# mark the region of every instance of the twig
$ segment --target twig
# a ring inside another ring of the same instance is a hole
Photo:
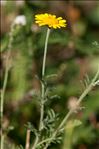
[[[26,139],[26,144],[25,149],[29,149],[30,147],[30,129],[27,130]]]

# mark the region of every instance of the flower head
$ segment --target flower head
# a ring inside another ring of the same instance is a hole
[[[26,17],[24,15],[20,15],[16,17],[14,21],[14,24],[19,25],[24,25],[22,26],[26,25]]]
[[[52,15],[47,13],[43,14],[39,14],[35,15],[35,21],[39,26],[43,26],[46,25],[50,28],[54,28],[55,29],[63,27],[66,27],[66,20],[65,20],[61,17],[56,18],[56,15]]]

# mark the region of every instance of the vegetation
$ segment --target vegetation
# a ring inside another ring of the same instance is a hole
[[[57,149],[99,149],[99,73],[99,19],[99,3],[96,1],[52,1],[51,0],[45,1],[41,0],[39,1],[33,0],[23,1],[5,1],[1,1],[1,68],[1,73],[0,77],[1,81],[1,99],[0,103],[1,129],[0,131],[1,135],[1,149]],[[44,27],[40,27],[41,23],[35,24],[35,15],[40,14],[44,14],[49,13],[61,18],[58,25],[56,19],[52,16],[51,21],[44,17]],[[62,18],[67,21],[62,22]]]

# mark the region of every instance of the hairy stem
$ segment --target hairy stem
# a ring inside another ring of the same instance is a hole
[[[44,140],[38,144],[38,146],[44,143],[46,143],[46,145],[44,149],[47,149],[50,144],[55,137],[59,131],[59,130],[63,128],[66,123],[68,119],[74,111],[73,110],[69,110],[69,111],[66,115],[62,121],[59,125],[55,132],[53,133],[52,137],[45,140]],[[77,102],[77,105],[79,105],[86,96],[91,90],[94,86],[94,84],[96,81],[99,75],[99,67],[98,70],[94,77],[89,85],[84,91],[79,98]]]
[[[1,149],[4,149],[4,140],[3,125],[3,117],[4,103],[4,99],[7,83],[8,79],[8,75],[10,67],[10,62],[9,64],[10,58],[12,45],[13,39],[13,35],[14,25],[12,24],[11,28],[11,32],[9,34],[9,40],[8,47],[8,51],[6,59],[5,73],[4,78],[3,85],[1,93],[1,102],[0,111],[1,115],[0,113],[1,123],[1,146],[0,144]]]
[[[41,131],[43,127],[43,123],[44,111],[44,98],[45,90],[44,83],[42,83],[41,97],[41,108],[40,115],[41,113],[40,117],[40,121],[39,130]],[[45,42],[44,55],[43,59],[42,72],[42,80],[45,75],[45,66],[46,62],[47,48],[48,42],[50,31],[50,29],[48,28]]]
[[[45,89],[44,83],[42,82],[41,90],[41,102],[40,115],[39,129],[40,133],[41,132],[43,128],[43,124],[44,112],[44,101],[45,103],[44,99]],[[50,29],[48,28],[45,41],[44,54],[43,58],[42,71],[42,80],[43,81],[44,75],[45,77],[45,72],[46,58],[47,53],[48,41],[50,33]],[[32,149],[35,149],[39,140],[38,136],[37,135],[33,146]]]
[[[36,149],[39,139],[38,135],[36,135],[35,141],[32,147],[32,149]]]

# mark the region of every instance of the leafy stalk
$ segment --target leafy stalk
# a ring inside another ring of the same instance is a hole
[[[45,149],[49,148],[48,147],[55,138],[58,132],[63,128],[64,128],[64,126],[66,123],[68,119],[74,111],[71,109],[69,111],[64,118],[55,131],[51,137],[51,138],[46,139],[40,142],[39,142],[37,146],[41,145],[42,144],[46,143],[45,147],[43,148]],[[84,91],[79,98],[77,102],[78,107],[82,101],[86,96],[92,89],[95,85],[96,82],[99,75],[99,67],[98,70],[94,77],[89,85]]]
[[[6,59],[5,73],[4,78],[3,85],[1,93],[1,104],[0,109],[1,109],[0,113],[1,121],[1,146],[0,144],[1,149],[5,148],[4,147],[4,140],[3,125],[3,118],[4,104],[4,100],[6,88],[8,79],[8,75],[10,67],[10,61],[9,63],[10,59],[11,52],[12,46],[13,38],[14,24],[11,25],[11,30],[9,34],[9,40],[8,47],[8,51]]]
[[[41,96],[41,110],[40,115],[41,113],[40,117],[40,121],[39,130],[42,130],[43,126],[43,122],[44,112],[44,98],[45,90],[44,83],[42,83],[42,87]],[[44,55],[43,59],[42,72],[42,80],[44,78],[45,74],[45,66],[46,62],[47,48],[48,42],[50,31],[50,29],[48,28],[45,42]]]
[[[44,106],[45,100],[44,102],[45,98],[44,100],[45,92],[45,87],[43,82],[42,82],[41,89],[41,102],[40,115],[39,129],[40,133],[42,131],[44,124],[43,125],[44,111]],[[47,53],[48,41],[50,33],[50,29],[48,28],[45,41],[44,54],[43,58],[42,71],[42,80],[43,81],[45,74],[46,57]],[[34,149],[35,149],[39,140],[39,138],[37,134],[35,140],[33,147],[31,148]]]

